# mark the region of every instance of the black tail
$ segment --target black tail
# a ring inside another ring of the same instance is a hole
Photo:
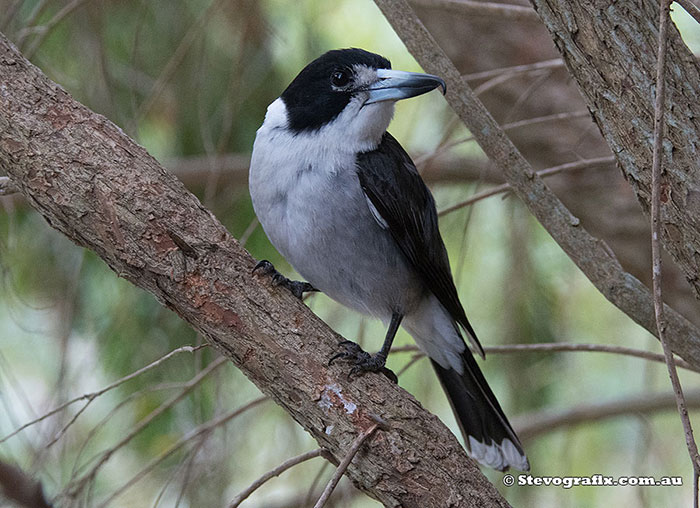
[[[483,464],[503,472],[510,467],[523,471],[528,471],[530,467],[522,446],[469,350],[465,349],[463,356],[463,374],[458,373],[455,369],[446,369],[431,360],[442,385],[447,394],[463,435],[467,449],[473,458]]]

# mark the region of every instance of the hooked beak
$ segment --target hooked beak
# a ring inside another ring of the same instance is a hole
[[[438,87],[442,88],[443,96],[446,92],[446,84],[442,79],[434,75],[386,69],[377,69],[377,75],[380,79],[368,88],[369,93],[369,97],[365,104],[370,104],[385,101],[394,101],[414,97],[428,92]]]

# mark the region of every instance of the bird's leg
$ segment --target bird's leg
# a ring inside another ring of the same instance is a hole
[[[384,342],[380,350],[373,355],[366,352],[358,345],[351,341],[344,341],[339,344],[345,350],[336,354],[329,361],[329,365],[337,359],[353,361],[354,365],[350,371],[349,376],[366,372],[382,372],[393,381],[397,383],[397,377],[393,372],[385,367],[386,361],[391,347],[399,326],[404,316],[398,313],[393,313],[391,319]]]
[[[303,293],[320,291],[307,282],[297,281],[291,280],[284,276],[275,269],[272,263],[266,260],[260,260],[253,269],[253,273],[259,270],[261,270],[263,274],[272,276],[273,285],[280,285],[290,290],[297,298],[302,299]]]

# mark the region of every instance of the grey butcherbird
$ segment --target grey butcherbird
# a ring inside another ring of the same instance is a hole
[[[519,441],[463,339],[465,333],[473,349],[483,356],[483,351],[459,301],[438,224],[434,200],[407,153],[386,130],[392,118],[396,101],[422,94],[441,86],[445,92],[445,82],[436,76],[392,70],[389,60],[358,48],[329,51],[306,66],[276,101],[269,106],[263,124],[257,132],[250,169],[250,191],[255,211],[272,244],[309,283],[292,281],[279,274],[268,261],[257,265],[300,297],[304,291],[319,290],[346,306],[377,317],[389,324],[382,350],[371,356],[353,343],[345,343],[345,351],[338,356],[354,361],[353,371],[385,371],[385,362],[398,327],[402,325],[430,358],[453,407],[471,455],[480,462],[501,471],[511,467],[527,471],[530,466]]]

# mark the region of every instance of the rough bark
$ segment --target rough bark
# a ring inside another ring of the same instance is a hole
[[[650,208],[656,55],[658,32],[658,2],[651,0],[629,0],[603,4],[595,0],[572,2],[561,0],[531,0],[562,55],[600,129],[647,214]],[[700,67],[682,40],[675,26],[670,26],[667,57],[667,88],[664,157],[664,180],[662,192],[662,239],[664,247],[672,256],[695,291],[696,296],[700,297],[700,123]]]
[[[375,416],[387,422],[389,429],[375,432],[355,458],[346,472],[356,486],[388,506],[421,507],[470,506],[509,506],[469,458],[450,431],[411,396],[381,375],[368,375],[349,382],[346,365],[327,366],[327,359],[334,353],[341,338],[284,289],[272,287],[268,280],[251,275],[254,260],[182,184],[110,121],[84,107],[32,65],[0,33],[0,166],[12,179],[26,199],[52,225],[80,245],[95,251],[117,274],[149,292],[202,333],[214,347],[238,366],[260,389],[275,400],[340,462],[356,436],[375,423]]]
[[[484,152],[500,169],[515,193],[564,251],[606,298],[656,337],[657,332],[652,296],[648,288],[624,270],[614,254],[604,242],[592,236],[537,175],[462,78],[459,72],[417,17],[406,0],[374,0],[414,57],[427,72],[441,76],[447,84],[447,101],[474,136]],[[700,359],[700,331],[675,310],[665,305],[668,321],[667,337],[673,351],[694,366]]]

